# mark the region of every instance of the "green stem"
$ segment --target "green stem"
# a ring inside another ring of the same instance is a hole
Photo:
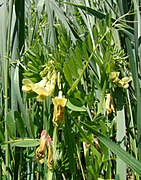
[[[77,154],[79,162],[79,163],[81,170],[83,178],[83,180],[86,180],[85,175],[81,161],[80,155],[80,151],[77,144],[76,143]]]
[[[104,100],[106,89],[107,84],[107,80],[105,80],[104,83],[101,97],[98,109],[98,113],[97,114],[101,113]]]
[[[53,164],[52,171],[53,173],[55,166],[56,168],[56,161],[57,163],[56,159],[56,155],[57,143],[57,137],[58,127],[56,126],[54,127],[53,138],[53,149],[52,147],[53,151]]]
[[[10,44],[11,28],[12,21],[13,5],[13,0],[9,0],[9,16],[8,27],[7,42],[7,56],[5,64],[5,81],[4,88],[5,86],[4,93],[5,101],[4,99],[5,107],[4,114],[5,124],[5,141],[8,141],[8,135],[6,121],[8,110],[8,83],[9,67],[9,60],[10,48]],[[7,143],[6,148],[5,156],[6,168],[6,176],[8,180],[10,179],[9,168],[9,146]]]
[[[48,170],[47,180],[52,180],[53,178],[53,172],[50,170]]]
[[[104,34],[100,40],[99,41],[99,42],[94,49],[89,58],[87,62],[86,63],[86,64],[83,69],[81,73],[80,74],[79,78],[73,83],[72,87],[68,90],[67,94],[68,94],[73,91],[74,91],[74,90],[83,76],[83,75],[89,64],[92,59],[95,52],[98,48],[100,45],[100,44],[104,38],[111,29],[108,29]]]
[[[84,73],[92,59],[94,54],[95,54],[95,51],[99,48],[100,44],[108,33],[109,33],[119,20],[123,18],[124,16],[128,14],[128,13],[120,17],[112,24],[111,28],[108,29],[103,35],[99,41],[100,42],[96,45],[86,63],[86,64],[83,69],[79,76],[78,80],[77,78],[76,80],[68,91],[67,94],[70,94],[70,92],[74,91],[79,82],[83,76]]]

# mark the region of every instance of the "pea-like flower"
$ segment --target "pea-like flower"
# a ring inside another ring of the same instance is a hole
[[[132,80],[131,77],[125,77],[123,78],[117,82],[117,83],[119,87],[124,87],[122,88],[127,89],[129,86],[129,82]]]
[[[129,82],[132,80],[131,77],[123,77],[121,80],[119,77],[120,72],[111,72],[109,76],[109,79],[119,87],[121,87],[125,89],[129,87]]]
[[[48,93],[46,89],[45,90],[45,86],[47,82],[46,78],[43,79],[39,82],[34,84],[32,89],[34,92],[38,94],[37,99],[39,101],[43,101],[46,97],[47,95],[48,97]]]
[[[23,79],[22,84],[23,82],[22,90],[27,93],[32,91],[36,93],[37,95],[37,99],[38,101],[42,101],[46,99],[45,98],[48,96],[52,96],[53,95],[56,83],[57,75],[56,71],[53,71],[51,74],[51,75],[50,79],[47,79],[47,77],[42,77],[44,78],[40,81],[34,84],[30,79]]]
[[[119,76],[120,72],[118,72],[114,71],[116,72],[111,72],[109,76],[109,79],[113,82],[117,82],[119,80]]]
[[[23,86],[22,87],[22,91],[27,93],[32,91],[32,89],[34,84],[33,83],[30,79],[24,79],[22,80]]]
[[[54,105],[53,121],[53,124],[56,126],[58,126],[58,121],[62,123],[64,122],[64,108],[67,102],[67,100],[64,96],[63,98],[62,91],[59,91],[58,97],[53,98],[52,101]]]

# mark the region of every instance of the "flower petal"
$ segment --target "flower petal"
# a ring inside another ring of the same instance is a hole
[[[22,82],[23,83],[22,90],[23,91],[27,93],[31,91],[32,91],[33,83],[30,79],[23,79]]]
[[[48,92],[45,88],[38,85],[39,84],[34,84],[32,90],[38,94],[39,95],[49,96],[48,95],[49,93]]]
[[[109,76],[109,79],[113,81],[114,82],[116,82],[118,79],[120,72],[111,72]]]
[[[22,86],[22,91],[27,93],[31,91],[32,90],[31,86],[25,85]]]

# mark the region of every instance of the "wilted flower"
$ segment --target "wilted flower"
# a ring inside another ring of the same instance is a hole
[[[41,133],[40,140],[40,144],[38,148],[36,150],[36,157],[39,158],[39,161],[41,164],[44,163],[44,160],[47,148],[46,139],[46,132],[47,134],[46,130],[43,130]]]
[[[48,159],[47,162],[48,160],[48,165],[49,169],[52,169],[52,145],[50,136],[47,136],[46,138],[48,150]]]
[[[52,99],[54,106],[53,120],[53,124],[56,126],[58,126],[57,121],[59,121],[63,123],[64,121],[64,108],[67,102],[67,99],[66,98],[62,96],[62,91],[59,91],[58,97],[56,97]]]
[[[110,93],[107,94],[106,102],[106,106],[107,114],[112,114],[110,113],[115,112],[113,99]]]
[[[32,91],[33,85],[34,85],[33,82],[29,79],[23,79],[22,82],[23,83],[22,90],[23,91],[27,93],[31,91]]]
[[[44,163],[44,159],[47,153],[48,150],[48,157],[47,161],[49,169],[52,169],[52,150],[51,137],[46,135],[47,134],[46,130],[43,130],[41,133],[40,141],[40,145],[39,146],[36,150],[36,157],[39,158],[39,162],[42,164]]]

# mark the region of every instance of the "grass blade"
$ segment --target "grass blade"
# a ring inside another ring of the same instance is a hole
[[[125,151],[120,147],[109,139],[97,131],[89,125],[83,122],[80,123],[85,127],[91,132],[95,135],[96,135],[99,140],[105,145],[114,153],[127,164],[130,168],[141,176],[141,166],[140,162],[135,159],[135,158]],[[91,140],[87,139],[89,142],[91,145]],[[82,130],[81,128],[81,132],[82,134]],[[83,134],[84,136],[86,135],[84,134]],[[85,138],[87,138],[86,136]],[[79,129],[80,131],[80,128]]]

